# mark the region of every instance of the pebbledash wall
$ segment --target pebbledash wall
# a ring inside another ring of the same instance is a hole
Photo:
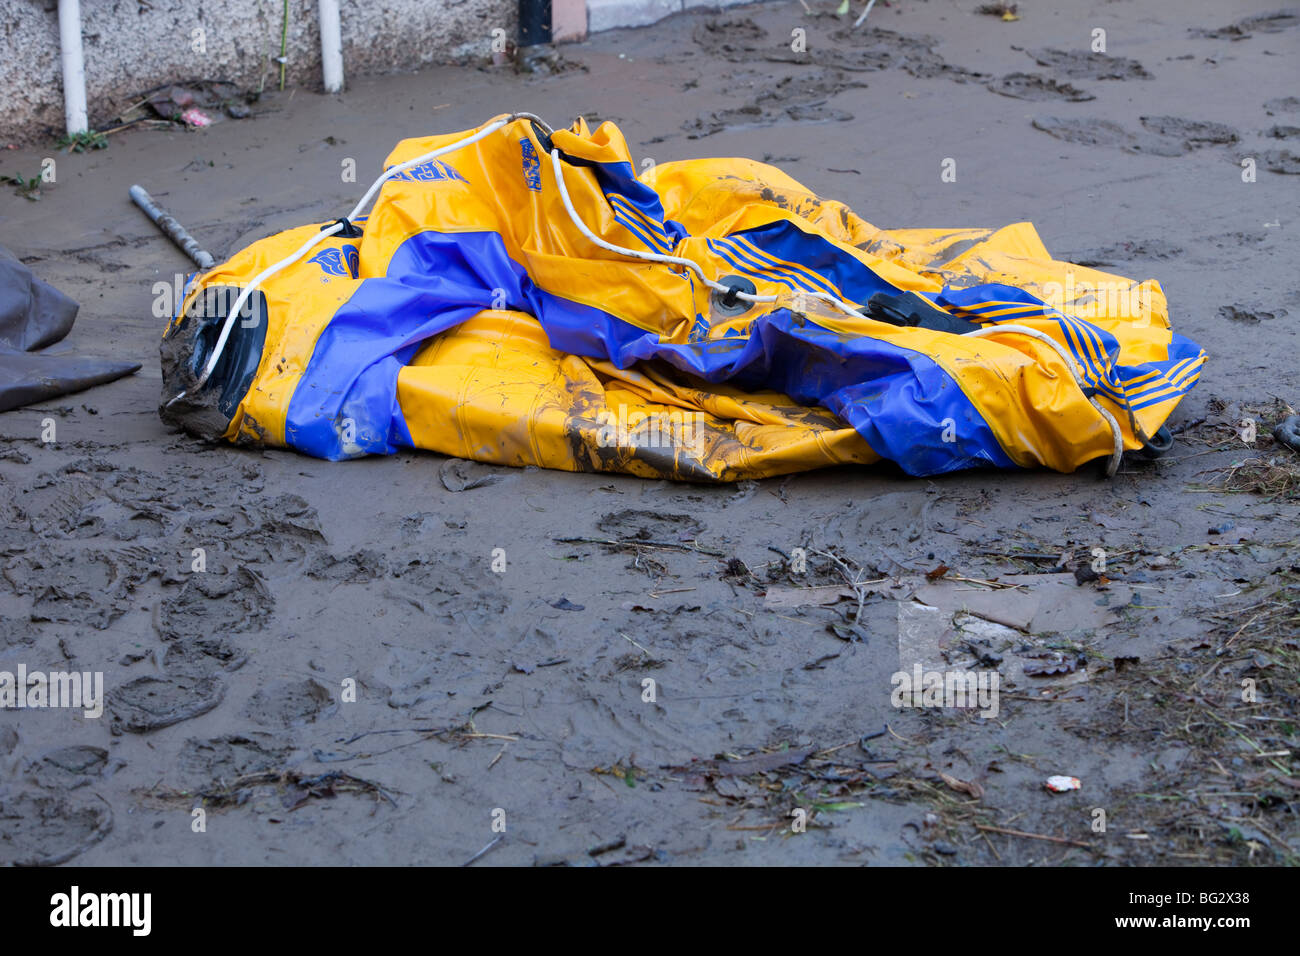
[[[199,78],[229,80],[245,88],[277,86],[284,0],[80,0],[90,126],[101,127],[131,103],[131,94],[165,83]],[[490,55],[494,28],[514,38],[518,19],[518,0],[340,0],[345,77],[402,70]],[[57,0],[0,0],[0,144],[65,132]],[[287,82],[311,89],[322,89],[318,0],[289,0]]]
[[[81,0],[82,30],[91,128],[101,128],[132,102],[132,95],[164,83],[198,79],[224,79],[248,88],[277,86],[284,0]],[[471,62],[490,55],[494,29],[513,39],[517,36],[519,0],[340,0],[345,76],[413,69],[433,63]],[[0,144],[29,141],[64,132],[63,100],[57,0],[0,0]],[[673,13],[693,8],[729,6],[744,0],[552,0],[551,30],[557,43],[583,39],[589,32],[651,24]],[[317,0],[289,0],[287,83],[319,90],[322,86]]]

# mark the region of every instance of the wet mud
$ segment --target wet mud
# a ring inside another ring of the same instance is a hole
[[[1297,103],[1286,68],[1300,33],[1263,6],[1237,17],[1138,0],[1099,8],[1136,59],[1066,49],[1058,18],[1027,14],[1013,25],[941,4],[878,4],[863,29],[791,2],[692,14],[563,48],[564,68],[433,68],[415,75],[352,79],[342,101],[304,91],[267,101],[277,112],[205,132],[127,130],[96,154],[59,156],[60,178],[37,203],[0,192],[0,217],[17,254],[83,305],[78,327],[112,357],[146,362],[135,378],[0,416],[0,668],[102,672],[104,715],[52,708],[0,712],[0,864],[464,864],[493,839],[492,810],[505,810],[507,837],[474,865],[848,864],[852,865],[1294,865],[1300,846],[1291,776],[1258,754],[1295,751],[1298,460],[1271,432],[1300,406],[1297,331],[1293,181]],[[1201,382],[1170,419],[1176,449],[1157,462],[1127,458],[1119,475],[973,472],[916,481],[882,465],[721,486],[501,467],[413,454],[336,463],[195,439],[161,420],[155,287],[192,268],[123,198],[141,181],[221,256],[271,231],[346,212],[361,190],[338,181],[341,159],[375,172],[396,138],[472,127],[506,109],[533,109],[558,126],[574,116],[619,116],[638,161],[727,154],[765,160],[880,226],[995,226],[1031,219],[1054,256],[1164,286],[1173,325],[1211,354]],[[1000,710],[894,706],[892,678],[917,666],[1000,674]],[[4,151],[0,172],[38,168],[47,144]],[[1051,794],[1043,783],[1056,773],[1079,777],[1082,790]],[[1062,17],[1091,23],[1095,5],[1067,0]],[[809,812],[807,832],[790,833],[792,810]],[[956,157],[957,182],[940,181],[943,158]],[[1094,806],[1108,808],[1108,832],[1092,829]],[[206,834],[191,830],[193,809],[208,810]],[[1242,181],[1244,156],[1258,161],[1258,180]],[[1243,679],[1261,690],[1256,704],[1241,701]],[[806,49],[791,49],[792,28],[807,30]]]
[[[958,82],[982,79],[983,74],[949,63],[933,49],[940,41],[933,36],[912,36],[881,28],[843,29],[836,18],[813,17],[803,37],[792,40],[790,30],[769,29],[746,15],[703,19],[690,30],[696,56],[741,65],[750,69],[731,75],[734,87],[752,86],[759,91],[745,103],[698,115],[682,124],[682,130],[693,140],[730,129],[767,127],[781,123],[849,122],[855,119],[853,112],[826,102],[847,90],[867,88],[860,74],[897,69],[915,78],[945,78]]]
[[[1300,26],[1300,8],[1289,8],[1250,16],[1225,26],[1217,28],[1191,28],[1189,32],[1194,36],[1209,39],[1236,41],[1246,39],[1256,34],[1273,34]]]
[[[1151,79],[1152,75],[1135,59],[1108,55],[1104,53],[1072,51],[1048,48],[1026,52],[1039,65],[1050,69],[1058,75],[1075,79],[1098,80],[1116,80]]]
[[[1092,94],[1060,81],[1038,74],[1018,72],[1005,75],[988,83],[988,88],[994,92],[1004,96],[1032,101],[1061,100],[1072,102],[1082,102],[1096,99]]]
[[[1238,132],[1227,124],[1169,116],[1142,116],[1139,121],[1141,129],[1132,130],[1118,123],[1096,117],[1081,118],[1046,116],[1033,119],[1033,127],[1065,142],[1089,146],[1103,146],[1162,157],[1174,157],[1208,146],[1225,146],[1238,143],[1241,138]]]

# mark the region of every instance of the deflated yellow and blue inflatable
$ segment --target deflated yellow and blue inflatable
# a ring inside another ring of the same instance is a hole
[[[1123,450],[1158,454],[1169,438],[1162,424],[1200,375],[1207,356],[1197,345],[1171,332],[1161,287],[1053,260],[1028,222],[997,229],[878,229],[838,202],[820,199],[776,168],[742,158],[661,163],[640,173],[614,124],[553,131],[534,117],[512,113],[468,132],[401,141],[388,158],[370,213],[292,229],[256,242],[194,280],[163,342],[163,418],[205,437],[286,447],[331,461],[413,447],[485,462],[699,481],[731,481],[884,458],[918,477],[974,467],[1074,469],[1101,457],[1116,465]]]

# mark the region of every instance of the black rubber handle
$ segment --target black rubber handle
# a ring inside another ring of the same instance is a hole
[[[934,306],[923,297],[913,292],[906,292],[898,294],[878,293],[871,296],[867,304],[868,315],[874,319],[905,327],[916,327],[956,334],[964,334],[980,328],[976,324],[954,316]]]

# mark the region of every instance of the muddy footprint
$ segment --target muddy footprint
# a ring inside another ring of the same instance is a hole
[[[101,775],[108,766],[108,753],[103,748],[85,745],[71,745],[45,752],[29,769],[29,774],[37,785],[50,790],[70,790],[85,786]]]
[[[324,580],[342,583],[367,583],[388,573],[388,563],[383,554],[369,549],[364,549],[342,557],[337,557],[320,551],[312,557],[305,572],[307,576],[316,580]]]
[[[1263,104],[1263,108],[1270,114],[1278,112],[1300,112],[1300,97],[1291,96],[1270,99]]]
[[[1056,117],[1039,117],[1032,121],[1033,127],[1065,142],[1083,145],[1115,147],[1127,150],[1134,150],[1138,141],[1136,135],[1118,124],[1099,118],[1084,118],[1072,119]]]
[[[293,747],[279,744],[268,734],[249,735],[230,735],[204,740],[191,738],[184,744],[178,759],[178,766],[187,779],[198,781],[217,780],[233,780],[248,774],[263,772],[280,767],[293,751]]]
[[[1069,84],[1038,74],[1017,72],[1006,75],[987,84],[988,89],[1003,96],[1033,101],[1056,100],[1079,102],[1094,100],[1094,96]]]
[[[168,674],[196,677],[210,677],[222,672],[231,672],[240,668],[247,660],[247,655],[221,637],[198,635],[173,641],[168,647],[163,659],[163,667]]]
[[[1063,259],[1081,266],[1092,268],[1116,266],[1122,263],[1140,259],[1161,261],[1173,259],[1185,254],[1182,247],[1163,239],[1148,239],[1121,242],[1065,255]]]
[[[1266,310],[1247,306],[1240,303],[1236,303],[1228,305],[1220,306],[1218,312],[1219,316],[1230,321],[1240,322],[1248,324],[1257,324],[1264,320],[1271,320],[1275,318],[1284,317],[1288,314],[1287,309],[1278,309]]]
[[[738,108],[704,114],[682,124],[682,128],[693,140],[731,129],[774,125],[785,120],[802,123],[817,122],[846,122],[855,119],[852,113],[826,105],[826,99],[846,89],[866,87],[865,83],[848,80],[837,74],[824,72],[785,78],[757,97],[755,101]]]
[[[1255,33],[1276,33],[1289,28],[1300,26],[1300,9],[1291,8],[1245,18],[1227,26],[1212,29],[1202,28],[1190,28],[1189,33],[1199,38],[1238,40],[1245,39]]]
[[[194,676],[180,674],[167,676],[142,676],[123,685],[108,695],[108,709],[111,715],[113,733],[147,733],[199,716],[215,708],[224,697],[224,684],[214,676]]]
[[[644,510],[627,509],[605,514],[596,525],[599,530],[614,538],[640,540],[655,540],[677,542],[693,541],[705,528],[700,522],[686,514],[675,514]]]
[[[1300,155],[1284,149],[1263,150],[1257,155],[1259,165],[1272,172],[1293,175],[1300,174]]]
[[[108,804],[102,801],[74,803],[61,796],[23,794],[0,799],[0,865],[29,866],[54,866],[68,861],[104,839],[113,828],[113,816]]]
[[[1040,117],[1031,121],[1034,127],[1065,142],[1118,148],[1128,152],[1167,157],[1180,156],[1204,146],[1235,144],[1239,138],[1237,132],[1224,124],[1169,116],[1141,117],[1144,133],[1135,133],[1114,122],[1094,117],[1084,118]]]
[[[827,59],[826,54],[834,51],[820,50],[816,52],[816,63],[847,69],[866,70],[890,68],[898,68],[917,78],[946,78],[959,83],[984,78],[988,75],[949,63],[933,49],[939,42],[936,37],[925,35],[909,35],[878,28],[857,29],[845,28],[832,33],[832,39],[854,48],[849,54]]]
[[[143,579],[129,575],[106,552],[58,552],[42,548],[23,555],[4,568],[4,576],[16,594],[32,595],[33,601],[30,616],[32,622],[54,622],[86,626],[101,630],[107,628],[128,610],[127,592]]]
[[[721,18],[707,20],[697,25],[692,32],[693,41],[709,54],[730,60],[737,59],[748,59],[757,49],[759,42],[767,38],[768,32],[749,18]]]
[[[312,722],[328,710],[333,712],[332,699],[329,691],[321,684],[309,678],[298,681],[283,681],[277,682],[256,692],[245,707],[244,715],[261,725],[278,728],[301,725]]]
[[[462,615],[466,619],[478,620],[495,618],[505,612],[508,602],[500,587],[498,575],[483,575],[473,559],[453,552],[430,557],[415,556],[404,563],[395,564],[391,576],[399,583],[394,586],[391,596],[409,602],[425,613],[438,617]]]
[[[1222,123],[1192,120],[1171,116],[1144,116],[1139,119],[1143,127],[1156,135],[1181,143],[1187,151],[1207,145],[1230,145],[1239,141],[1239,135],[1234,129]]]
[[[1046,48],[1026,52],[1041,66],[1047,67],[1062,75],[1075,79],[1110,80],[1151,79],[1152,75],[1136,60],[1120,57],[1114,57],[1101,53],[1070,51]]]
[[[159,615],[159,633],[164,640],[176,640],[193,635],[216,633],[228,634],[260,629],[274,606],[274,600],[261,577],[241,566],[234,574],[194,573],[186,582],[178,594],[162,603]]]

